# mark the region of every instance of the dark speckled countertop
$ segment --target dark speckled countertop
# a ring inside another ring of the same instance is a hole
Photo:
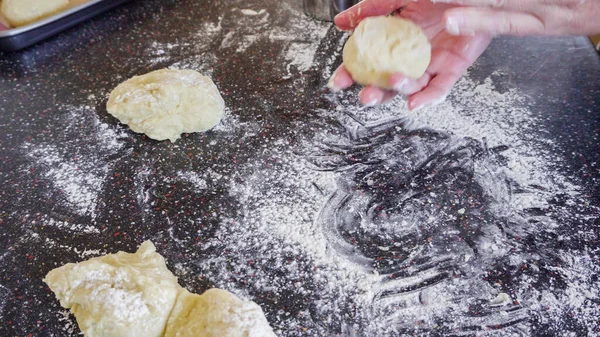
[[[401,98],[383,107],[361,109],[354,98],[359,88],[335,95],[323,89],[332,70],[339,64],[343,35],[327,24],[313,21],[301,14],[301,1],[145,1],[129,3],[24,51],[0,56],[0,336],[75,336],[78,332],[74,319],[59,304],[41,279],[54,267],[121,250],[131,251],[150,238],[184,287],[198,293],[216,285],[259,303],[279,336],[375,336],[428,335],[547,336],[554,335],[591,336],[600,334],[600,219],[600,59],[587,38],[497,38],[441,106],[408,114]],[[156,142],[128,130],[105,112],[106,95],[126,78],[166,67],[195,69],[213,78],[227,103],[226,119],[208,133],[184,135],[177,143]],[[499,292],[509,295],[510,301],[493,303]]]

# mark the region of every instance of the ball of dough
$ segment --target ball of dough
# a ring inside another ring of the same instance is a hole
[[[134,77],[119,85],[111,92],[107,105],[107,111],[136,132],[145,134],[149,137],[156,140],[163,140],[168,139],[175,143],[182,133],[200,132],[209,130],[219,123],[223,116],[224,110],[224,102],[217,88],[211,79],[192,70],[181,70],[163,69],[140,76]]]
[[[8,22],[15,27],[22,26],[36,21],[66,9],[69,4],[69,0],[3,0],[1,5],[0,10]]]
[[[370,17],[361,21],[346,43],[343,52],[343,61],[346,68],[355,81],[363,85],[373,85],[386,89],[392,89],[390,82],[390,75],[397,73],[401,73],[408,77],[416,79],[422,76],[430,63],[431,55],[431,47],[427,37],[420,27],[408,20],[392,16],[388,17]]]

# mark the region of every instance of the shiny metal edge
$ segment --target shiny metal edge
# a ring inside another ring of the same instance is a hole
[[[85,3],[71,8],[67,10],[41,20],[30,24],[25,26],[9,29],[4,31],[0,31],[0,38],[12,37],[23,33],[32,30],[36,29],[52,22],[63,18],[79,11],[85,8],[92,6],[106,0],[91,0]]]

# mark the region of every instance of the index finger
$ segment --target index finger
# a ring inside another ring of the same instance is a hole
[[[514,10],[524,10],[533,9],[550,6],[569,7],[582,4],[582,0],[432,0],[436,3],[447,3],[464,6],[484,7]]]
[[[342,30],[351,30],[355,28],[361,20],[367,17],[385,15],[389,14],[404,6],[408,5],[411,0],[363,0],[361,2],[345,11],[344,11],[337,15],[334,19],[335,24]]]

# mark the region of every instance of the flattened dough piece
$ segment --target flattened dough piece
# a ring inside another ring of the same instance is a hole
[[[69,0],[3,0],[0,9],[7,21],[14,27],[23,26],[59,12],[67,8],[69,4]]]
[[[210,289],[200,296],[184,291],[179,296],[168,323],[165,337],[254,337],[275,337],[267,321],[261,308],[254,302],[241,300],[229,292],[218,289]]]
[[[168,270],[162,256],[156,253],[154,245],[150,242],[145,242],[134,255],[122,252],[92,259],[76,264],[71,263],[50,271],[44,280],[55,294],[63,307],[69,308],[76,318],[81,331],[88,337],[157,337],[162,336],[170,314],[181,288],[177,282],[177,278]]]
[[[346,43],[343,52],[343,61],[346,68],[355,81],[363,85],[373,85],[386,89],[392,89],[390,82],[390,76],[396,73],[401,73],[408,77],[416,79],[422,76],[426,70],[431,60],[431,47],[427,37],[420,27],[408,20],[392,16],[388,17],[382,16],[367,18],[361,21]]]
[[[136,76],[119,85],[111,92],[107,105],[107,111],[136,132],[145,134],[149,137],[156,140],[163,140],[168,139],[175,143],[182,133],[201,132],[209,130],[219,123],[223,116],[224,108],[224,102],[217,88],[211,79],[193,70],[183,70],[163,69],[140,76]]]
[[[70,309],[75,316],[82,332],[88,337],[193,337],[271,337],[275,336],[259,306],[253,302],[242,300],[224,290],[212,289],[201,295],[192,294],[178,285],[177,279],[167,268],[163,257],[156,252],[153,244],[148,241],[143,243],[134,255],[122,252],[92,259],[76,264],[69,264],[50,271],[44,280],[55,294],[63,307]]]

